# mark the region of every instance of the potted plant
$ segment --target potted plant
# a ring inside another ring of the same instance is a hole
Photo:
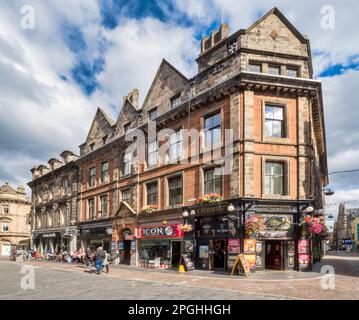
[[[259,232],[264,230],[265,228],[264,220],[263,216],[255,214],[252,214],[245,222],[245,230],[246,236],[248,236],[250,238],[255,238],[257,237]]]
[[[148,214],[150,214],[157,210],[157,206],[155,205],[146,205],[148,206],[144,206],[141,211],[141,213]]]
[[[223,198],[220,194],[214,193],[209,193],[211,194],[206,194],[202,197],[198,198],[197,203],[200,204],[207,204],[219,202],[223,200]]]

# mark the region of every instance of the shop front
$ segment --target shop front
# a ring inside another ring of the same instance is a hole
[[[62,242],[61,231],[45,231],[43,232],[34,232],[34,250],[35,250],[43,254],[46,254],[50,249],[53,253],[57,254],[61,252],[61,250],[65,251],[66,249],[63,245],[62,247]]]
[[[168,223],[169,224],[151,225],[141,225],[138,229],[139,244],[138,253],[138,266],[149,268],[162,268],[164,269],[177,268],[180,262],[182,250],[183,232],[181,229],[181,223],[176,223],[172,224]]]
[[[257,204],[252,206],[245,214],[244,231],[245,239],[244,238],[243,252],[246,259],[253,270],[277,270],[282,271],[299,270],[299,261],[300,255],[298,251],[299,228],[300,212],[297,205],[279,204]],[[304,253],[309,255],[309,252]]]
[[[112,220],[107,220],[102,222],[92,222],[84,223],[79,225],[80,235],[80,245],[83,250],[85,250],[88,248],[95,250],[101,246],[105,250],[111,254],[112,247],[111,245],[112,241],[113,227]]]
[[[185,224],[192,224],[194,232],[190,233],[185,233],[185,241],[193,241],[193,248],[192,257],[195,262],[195,266],[197,269],[226,271],[230,269],[240,251],[240,239],[239,218],[237,213],[228,211],[229,202],[222,201],[214,204],[200,205],[195,207],[189,208],[190,216],[185,220]]]

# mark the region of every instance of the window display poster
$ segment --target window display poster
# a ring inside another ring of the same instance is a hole
[[[240,240],[238,239],[228,239],[228,245],[227,252],[230,253],[239,253],[240,251]]]
[[[131,251],[135,252],[136,250],[136,240],[132,240],[131,243]]]
[[[123,251],[124,249],[124,241],[119,241],[118,246],[120,251]]]
[[[244,257],[248,264],[251,270],[252,269],[256,268],[256,255],[254,254],[244,254]]]
[[[309,254],[305,254],[301,253],[300,255],[299,253],[299,267],[301,268],[305,268],[309,266],[310,262],[310,256]]]
[[[257,254],[261,254],[262,252],[262,241],[257,241],[256,244],[256,252]]]
[[[252,254],[256,252],[256,240],[254,239],[245,239],[244,242],[244,253]]]
[[[192,253],[193,251],[194,244],[193,241],[189,240],[186,240],[184,243],[184,251],[187,253]]]
[[[202,258],[208,258],[209,256],[209,246],[207,245],[203,246],[200,246],[199,249],[199,257]]]
[[[307,253],[311,252],[309,250],[309,239],[303,239],[298,241],[298,253]]]

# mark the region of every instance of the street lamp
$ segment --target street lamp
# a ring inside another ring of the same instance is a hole
[[[335,194],[335,190],[334,192],[333,190],[329,188],[327,189],[323,189],[324,194],[327,196],[331,196]]]

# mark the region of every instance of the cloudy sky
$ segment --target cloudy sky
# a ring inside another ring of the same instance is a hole
[[[30,180],[30,168],[60,154],[61,150],[68,149],[78,152],[78,147],[84,140],[97,107],[103,107],[111,117],[116,118],[124,95],[134,88],[139,88],[142,100],[162,59],[166,58],[189,78],[196,73],[195,59],[199,53],[199,42],[202,36],[221,23],[221,11],[232,32],[242,28],[246,28],[274,6],[278,7],[301,32],[310,37],[316,78],[323,82],[327,137],[329,172],[359,168],[359,133],[356,115],[359,104],[358,86],[359,80],[359,30],[355,23],[359,16],[359,6],[355,0],[331,1],[335,15],[334,29],[323,29],[321,22],[323,18],[322,8],[328,1],[303,0],[299,2],[283,0],[274,1],[244,0],[136,0],[64,0],[60,1],[38,0],[0,0],[0,182],[9,181],[14,185],[24,184]],[[358,183],[359,173],[331,175],[331,185],[336,191],[336,195],[327,199],[327,204],[336,204],[342,201],[350,201],[347,206],[359,206],[359,187]],[[24,6],[30,6],[35,10],[35,29],[22,29]],[[337,211],[337,205],[330,205],[330,210]]]

